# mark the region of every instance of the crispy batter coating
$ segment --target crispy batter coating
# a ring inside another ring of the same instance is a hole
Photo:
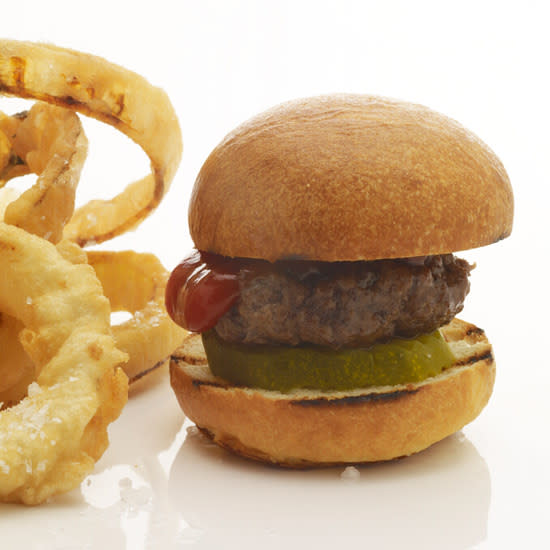
[[[58,107],[42,103],[35,103],[29,111],[11,118],[16,119],[18,123],[9,136],[0,132],[9,142],[8,160],[3,176],[5,181],[29,172],[40,175],[33,186],[7,205],[4,216],[4,221],[55,243],[61,240],[64,228],[74,213],[76,189],[87,152],[87,139],[84,133],[80,119],[74,112]],[[2,163],[2,148],[0,144],[0,170]]]
[[[38,370],[38,378],[28,387],[28,395],[17,404],[0,413],[0,500],[30,504],[38,504],[53,495],[76,487],[91,470],[108,445],[107,425],[119,415],[127,399],[127,378],[119,366],[126,360],[126,355],[118,349],[110,332],[110,310],[108,300],[103,296],[101,285],[90,266],[80,263],[73,264],[50,243],[15,227],[0,223],[0,310],[20,321],[24,326],[19,335],[21,345]]]
[[[116,128],[138,144],[151,159],[151,174],[129,185],[112,200],[93,200],[79,208],[65,229],[65,236],[82,246],[102,242],[135,227],[156,208],[167,191],[179,164],[182,150],[181,132],[176,114],[168,97],[162,89],[152,86],[146,79],[135,73],[99,57],[42,43],[0,40],[0,92],[26,98],[37,99],[88,115]]]
[[[130,251],[88,251],[88,258],[103,286],[104,293],[110,301],[112,311],[126,311],[132,314],[131,318],[124,322],[113,326],[113,332],[118,347],[130,356],[123,367],[131,382],[135,381],[165,362],[171,354],[183,341],[186,331],[174,323],[169,317],[164,304],[165,287],[169,274],[155,255]]]
[[[92,252],[89,257],[83,246],[105,241],[135,227],[159,204],[176,172],[182,151],[180,126],[167,95],[138,75],[98,57],[49,45],[0,39],[0,93],[38,100],[28,111],[11,116],[0,114],[0,350],[0,501],[37,504],[54,495],[76,488],[108,446],[107,425],[118,417],[128,397],[128,374],[134,381],[162,363],[183,338],[183,331],[169,319],[164,306],[164,288],[168,274],[153,254]],[[112,125],[140,145],[151,160],[151,174],[129,185],[111,200],[93,200],[75,211],[75,193],[88,148],[78,112]],[[35,184],[22,193],[12,187],[4,187],[7,181],[33,172],[39,176]],[[111,312],[123,309],[132,313],[130,321],[111,327]]]

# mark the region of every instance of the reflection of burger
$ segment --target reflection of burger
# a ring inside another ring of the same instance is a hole
[[[514,202],[507,174],[491,150],[459,124],[424,107],[370,96],[336,95],[289,102],[253,118],[228,135],[208,157],[195,183],[189,210],[190,229],[197,251],[175,268],[167,288],[167,307],[174,320],[196,334],[172,357],[171,382],[184,413],[219,444],[245,456],[289,466],[300,466],[385,460],[417,452],[463,427],[480,413],[491,395],[495,370],[491,347],[481,329],[456,319],[468,290],[470,265],[451,252],[487,245],[510,235]]]

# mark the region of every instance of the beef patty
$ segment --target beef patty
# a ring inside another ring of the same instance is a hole
[[[367,346],[396,337],[412,337],[434,330],[450,321],[463,307],[464,299],[469,290],[468,276],[472,266],[465,261],[449,254],[422,258],[357,262],[279,262],[260,269],[246,268],[239,275],[240,297],[235,305],[219,319],[214,329],[221,338],[230,342],[250,344],[277,344],[294,346],[305,343],[336,348],[344,346]]]

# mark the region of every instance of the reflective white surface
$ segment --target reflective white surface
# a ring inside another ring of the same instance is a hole
[[[29,549],[56,548],[177,548],[184,545],[193,545],[198,548],[256,548],[260,540],[263,548],[280,548],[280,544],[307,539],[322,548],[330,548],[349,536],[388,547],[465,549],[486,540],[491,496],[491,481],[488,466],[471,441],[462,433],[452,436],[425,453],[397,462],[352,468],[339,467],[316,471],[290,471],[258,465],[232,456],[215,446],[182,416],[167,384],[165,373],[159,373],[143,392],[133,391],[132,400],[111,433],[113,442],[108,453],[100,462],[95,473],[87,478],[79,490],[37,508],[23,509],[18,506],[4,506],[0,518],[2,536],[17,540]]]
[[[529,448],[518,445],[518,435],[504,417],[500,422],[492,405],[475,423],[420,454],[394,462],[349,468],[338,467],[319,470],[291,471],[268,467],[236,458],[211,443],[192,424],[184,420],[168,384],[165,367],[150,380],[133,389],[130,402],[111,432],[112,443],[108,452],[78,490],[35,508],[7,505],[1,506],[0,525],[3,540],[30,550],[57,548],[109,549],[242,548],[297,548],[307,543],[326,550],[352,540],[378,548],[451,549],[524,547],[541,548],[546,536],[544,520],[548,475],[542,468],[549,455],[532,458]]]
[[[550,362],[547,349],[550,178],[548,169],[550,109],[547,71],[550,46],[544,2],[513,3],[466,0],[457,5],[426,0],[373,2],[282,0],[278,2],[222,0],[140,3],[98,1],[76,7],[74,1],[22,1],[1,6],[0,35],[12,38],[47,41],[99,54],[138,72],[167,91],[181,120],[184,142],[182,166],[160,208],[135,231],[106,244],[106,248],[153,251],[170,268],[192,247],[186,227],[187,202],[198,168],[223,135],[247,117],[275,103],[295,97],[336,91],[376,93],[424,103],[461,121],[495,149],[509,172],[517,199],[513,236],[501,243],[461,255],[477,263],[463,318],[485,328],[495,348],[497,379],[492,401],[473,424],[419,455],[387,464],[297,472],[268,468],[233,457],[209,443],[184,418],[169,387],[166,368],[133,390],[128,406],[111,429],[111,445],[92,474],[79,489],[36,508],[0,504],[0,548],[130,550],[191,548],[204,549],[347,548],[358,542],[361,548],[466,549],[550,548],[548,521],[550,485]],[[147,160],[135,145],[122,139],[116,131],[85,120],[91,150],[77,194],[79,201],[108,196],[147,172]],[[1,99],[0,110],[11,111]]]

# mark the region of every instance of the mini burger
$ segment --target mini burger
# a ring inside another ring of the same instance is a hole
[[[171,359],[171,384],[184,413],[218,444],[246,457],[291,468],[382,461],[417,453],[458,430],[478,416],[491,395],[496,371],[491,346],[482,330],[457,318],[469,289],[470,264],[453,253],[490,244],[509,236],[512,228],[513,197],[509,179],[500,161],[484,143],[456,122],[425,107],[384,98],[362,95],[332,95],[287,102],[256,116],[228,134],[209,156],[198,175],[190,200],[189,225],[196,250],[176,267],[167,286],[166,306],[173,319],[192,333]]]

